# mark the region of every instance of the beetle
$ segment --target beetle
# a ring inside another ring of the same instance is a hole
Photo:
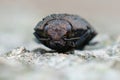
[[[78,50],[83,50],[86,45],[88,45],[88,44],[97,34],[97,33],[89,23],[84,19],[77,15],[69,14],[52,14],[44,18],[43,19],[43,20],[38,23],[34,29],[35,30],[34,34],[38,41],[44,45],[60,53],[62,53],[70,51],[75,49]]]

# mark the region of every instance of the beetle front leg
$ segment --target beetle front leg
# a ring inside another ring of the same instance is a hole
[[[86,44],[87,44],[89,40],[87,40],[91,35],[90,34],[90,30],[88,30],[85,34],[80,37],[80,39],[75,42],[75,48],[81,50],[83,49]]]
[[[89,44],[90,40],[95,36],[98,34],[94,31],[90,29],[84,34],[83,34],[77,42],[75,42],[76,47],[74,48],[81,50],[85,47],[85,45]]]

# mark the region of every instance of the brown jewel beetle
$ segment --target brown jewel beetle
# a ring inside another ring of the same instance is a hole
[[[95,37],[97,33],[91,26],[87,21],[77,15],[67,14],[52,14],[44,18],[43,19],[43,20],[38,23],[34,29],[35,30],[34,34],[38,41],[48,47],[60,53],[63,52],[65,52],[70,51],[75,49],[80,50],[82,50],[85,46],[86,45]]]

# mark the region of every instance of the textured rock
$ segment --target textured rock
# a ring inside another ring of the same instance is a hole
[[[60,53],[62,54],[54,53],[50,53],[46,52],[47,48],[41,49],[44,47],[40,47],[37,49],[30,51],[23,47],[20,47],[13,50],[5,54],[0,55],[0,70],[1,74],[0,76],[0,80],[34,80],[32,79],[39,80],[119,80],[120,78],[119,73],[120,75],[120,41],[119,37],[110,37],[107,35],[99,35],[92,41],[94,42],[98,42],[96,45],[92,46],[87,46],[85,50],[83,51],[75,51],[74,54],[66,54]]]

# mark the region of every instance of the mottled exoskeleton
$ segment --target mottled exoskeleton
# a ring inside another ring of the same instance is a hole
[[[86,46],[84,45],[87,45],[91,40],[92,39],[96,36],[97,33],[96,32],[87,21],[77,15],[63,14],[53,14],[51,15],[50,15],[46,17],[36,25],[34,34],[38,40],[39,41],[46,46],[58,52],[65,52],[76,49],[81,50]]]

